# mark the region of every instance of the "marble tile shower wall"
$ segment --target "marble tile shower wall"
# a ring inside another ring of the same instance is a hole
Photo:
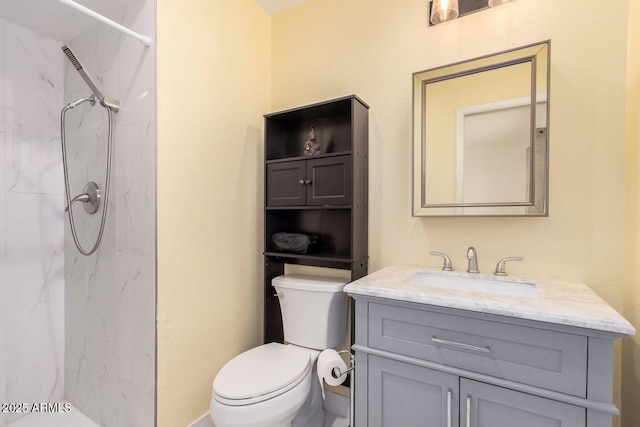
[[[0,19],[0,402],[55,402],[63,397],[64,306],[63,191],[58,116],[63,100],[63,71],[58,42],[37,36],[33,31]],[[0,414],[0,426],[17,418],[20,414]]]
[[[154,425],[155,393],[155,105],[155,53],[153,47],[146,48],[138,41],[100,24],[86,31],[68,42],[72,50],[106,96],[120,100],[121,110],[115,116],[115,128],[111,188],[107,221],[102,243],[96,254],[86,258],[75,250],[68,226],[65,231],[65,396],[77,407],[95,421],[106,427],[145,427]],[[97,105],[92,108],[88,103],[68,112],[67,123],[72,193],[79,193],[88,181],[94,181],[103,187],[104,179],[108,123],[106,111]],[[127,0],[118,16],[110,17],[137,31],[153,38],[155,34],[155,0]],[[65,103],[90,94],[88,88],[70,64],[64,64]],[[81,207],[77,210],[80,220],[78,226],[84,245],[89,246],[95,238],[100,218],[86,215]]]

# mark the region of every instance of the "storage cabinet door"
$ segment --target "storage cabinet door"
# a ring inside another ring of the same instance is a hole
[[[267,164],[267,206],[301,206],[306,204],[306,187],[305,183],[306,177],[306,160]]]
[[[352,185],[351,160],[351,156],[337,156],[332,157],[313,159],[307,160],[307,205],[347,205],[351,204],[352,197],[351,190]]]
[[[462,378],[460,382],[460,410],[461,426],[468,427],[586,427],[586,410],[579,407],[483,383]]]
[[[367,421],[358,419],[358,424],[374,427],[456,427],[458,423],[458,377],[453,375],[371,355],[368,355],[368,400]]]

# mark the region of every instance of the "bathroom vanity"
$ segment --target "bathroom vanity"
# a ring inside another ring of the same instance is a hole
[[[393,426],[534,427],[611,427],[613,416],[619,413],[613,402],[613,341],[636,332],[631,325],[585,285],[554,280],[536,279],[529,281],[491,276],[451,273],[406,266],[391,266],[346,285],[345,291],[356,300],[355,427]]]

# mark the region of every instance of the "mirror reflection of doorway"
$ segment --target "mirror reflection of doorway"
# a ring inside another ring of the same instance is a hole
[[[488,104],[464,108],[458,112],[458,128],[456,158],[456,203],[521,203],[530,201],[530,146],[531,142],[530,127],[530,99],[526,97],[493,104]],[[538,102],[536,116],[541,123],[536,127],[546,127],[544,122],[546,102]]]

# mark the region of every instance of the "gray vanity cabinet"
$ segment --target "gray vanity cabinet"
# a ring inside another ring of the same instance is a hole
[[[356,302],[355,341],[355,427],[548,427],[612,427],[612,418],[618,411],[612,403],[613,363],[613,341],[619,334],[423,304],[352,294]]]

